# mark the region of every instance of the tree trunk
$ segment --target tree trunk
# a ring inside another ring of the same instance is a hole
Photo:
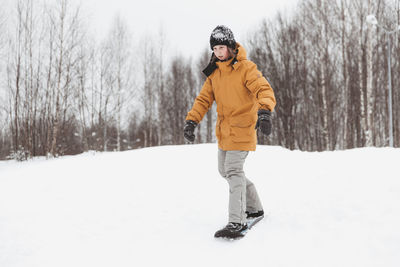
[[[367,42],[367,58],[366,62],[367,66],[367,89],[366,87],[367,96],[366,119],[366,146],[372,146],[373,135],[372,118],[373,120],[372,114],[374,99],[372,84],[373,75],[372,48],[372,26],[368,24],[367,29],[367,34],[366,38]],[[368,2],[368,14],[371,14],[372,8],[372,4],[370,0]]]

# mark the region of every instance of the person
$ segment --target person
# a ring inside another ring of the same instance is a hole
[[[221,176],[225,178],[229,185],[229,217],[228,224],[222,229],[215,233],[215,237],[223,237],[234,238],[242,236],[242,232],[248,228],[246,219],[263,216],[265,214],[254,184],[246,178],[243,168],[244,163],[249,151],[255,151],[257,140],[256,129],[267,136],[271,133],[271,114],[276,104],[274,92],[269,83],[257,68],[256,64],[246,58],[246,51],[242,45],[235,41],[232,31],[224,25],[219,25],[212,32],[210,38],[210,45],[213,52],[210,62],[203,72],[207,77],[199,94],[196,98],[192,108],[187,114],[184,129],[184,138],[190,142],[194,142],[195,138],[194,130],[215,101],[217,105],[217,112],[216,135],[218,142],[218,169]]]

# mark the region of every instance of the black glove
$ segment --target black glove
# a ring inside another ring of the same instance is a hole
[[[260,109],[258,112],[258,119],[256,124],[255,129],[259,129],[263,134],[268,136],[269,135],[271,134],[271,129],[272,125],[271,120],[271,112],[268,110]]]
[[[184,135],[185,139],[189,141],[190,142],[194,142],[195,139],[194,130],[197,125],[197,123],[191,120],[187,120],[184,127]]]

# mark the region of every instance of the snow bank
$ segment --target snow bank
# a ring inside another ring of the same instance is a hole
[[[215,144],[201,145],[171,146],[152,148],[116,153],[90,153],[50,160],[38,160],[22,163],[0,162],[0,266],[8,267],[117,266],[284,266],[292,267],[331,266],[377,266],[400,266],[400,175],[398,169],[399,149],[373,148],[334,152],[312,153],[287,150],[279,147],[259,146],[257,152],[249,154],[245,167],[246,174],[256,185],[268,217],[250,231],[244,239],[232,242],[213,239],[214,232],[227,223],[228,187],[217,171],[217,148]]]

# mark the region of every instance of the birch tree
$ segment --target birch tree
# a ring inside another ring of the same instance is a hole
[[[116,17],[114,23],[111,33],[110,40],[113,49],[112,54],[115,61],[114,65],[115,69],[116,81],[115,94],[114,94],[116,103],[117,123],[117,151],[121,151],[121,140],[122,114],[124,106],[128,100],[132,97],[133,93],[132,80],[131,81],[132,73],[132,68],[129,33],[127,29],[126,23],[122,21],[121,17]]]
[[[79,48],[78,44],[81,42],[83,37],[81,29],[79,8],[73,9],[68,1],[69,0],[59,0],[53,11],[49,13],[50,25],[53,40],[50,49],[54,48],[54,52],[51,52],[51,57],[55,56],[53,62],[55,66],[54,73],[50,73],[50,75],[55,75],[49,79],[54,79],[53,88],[54,105],[53,122],[50,151],[49,151],[52,156],[56,156],[58,154],[57,147],[57,142],[62,124],[63,115],[67,115],[67,110],[69,106],[70,97],[73,87],[72,81],[76,81],[75,78],[73,69],[76,67]]]
[[[373,142],[373,114],[373,110],[374,98],[372,85],[373,79],[373,57],[372,59],[373,53],[373,44],[372,25],[366,25],[368,26],[366,34],[367,44],[366,58],[367,70],[366,96],[367,100],[366,115],[367,122],[366,127],[366,146],[372,146]],[[371,14],[373,9],[372,8],[372,0],[368,0],[367,14]]]
[[[154,39],[150,35],[146,35],[142,41],[143,47],[139,48],[143,53],[142,62],[143,86],[142,84],[143,92],[142,100],[144,111],[144,129],[143,127],[144,145],[147,146],[152,146],[155,134],[154,127],[156,116],[155,109],[157,100],[155,92],[159,91],[158,85],[161,83],[159,82],[160,74],[158,74],[159,69],[159,61],[160,60],[157,49],[154,45]],[[161,103],[160,108],[163,106]]]

